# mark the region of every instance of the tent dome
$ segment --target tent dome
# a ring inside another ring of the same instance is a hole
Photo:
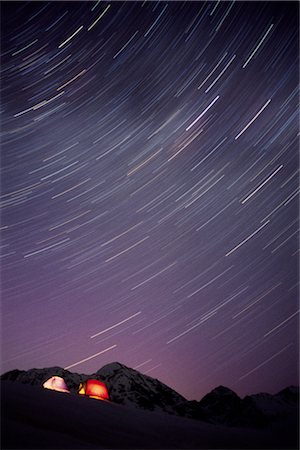
[[[69,393],[70,392],[63,378],[62,378],[58,376],[52,376],[52,377],[47,380],[47,381],[43,383],[43,387],[47,389],[55,390],[56,391],[65,392]]]
[[[85,382],[80,384],[79,389],[79,394],[81,394],[94,398],[101,400],[109,400],[109,396],[107,388],[105,384],[105,383],[95,379],[89,379]]]

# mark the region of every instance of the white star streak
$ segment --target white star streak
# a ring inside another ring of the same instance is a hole
[[[202,225],[196,229],[197,233],[199,231],[204,227],[218,216],[230,206],[237,201],[234,199],[227,205],[223,208],[217,213],[208,220]]]
[[[192,293],[187,296],[188,299],[206,287],[211,284],[217,279],[219,278],[224,274],[233,268],[235,266],[232,266],[230,267],[217,276],[215,277],[207,283],[205,284],[201,287]]]
[[[132,368],[135,370],[139,368],[152,361],[152,359],[150,359],[146,361]]]
[[[197,196],[191,201],[185,205],[185,208],[187,208],[200,198],[211,189],[222,179],[223,179],[225,175],[220,176],[215,182],[200,194]],[[202,185],[201,189],[203,187]],[[210,179],[209,181],[211,181]],[[205,184],[207,184],[206,182]]]
[[[125,253],[135,247],[143,242],[150,237],[148,236],[146,236],[146,237],[142,239],[136,243],[126,249],[111,257],[105,260],[105,262],[109,262],[121,255]]]
[[[204,80],[198,87],[197,89],[199,90],[206,82],[211,76],[215,71],[219,65],[220,65],[227,55],[227,52],[225,52],[225,54],[223,56],[212,70],[209,74]]]
[[[66,370],[71,368],[82,363],[94,358],[100,355],[117,347],[117,345],[113,345],[113,346],[107,348],[95,354],[77,362],[64,368]]]
[[[264,41],[274,25],[275,24],[271,24],[270,26],[258,44],[250,55],[249,57],[243,65],[243,68],[245,68],[255,54],[258,50]]]
[[[271,292],[276,289],[276,288],[282,284],[280,281],[276,286],[273,287],[263,294],[257,299],[249,304],[238,313],[233,316],[232,318],[234,319],[250,308],[255,304],[257,303],[265,297]]]
[[[43,248],[34,252],[24,255],[24,258],[27,258],[33,256],[33,255],[41,253],[47,250],[64,243],[70,240],[70,238],[67,238],[59,242]]]
[[[81,76],[86,72],[86,69],[83,69],[83,70],[71,79],[59,87],[58,86],[57,91],[61,90],[62,89],[66,86],[74,81]]]
[[[299,313],[299,310],[297,311],[286,319],[280,323],[264,335],[264,337],[265,337],[272,333],[277,329],[281,327],[282,325],[286,323]]]
[[[279,245],[270,252],[273,253],[274,253],[280,248],[289,240],[295,235],[299,233],[299,229],[298,229],[287,238]]]
[[[97,23],[104,15],[110,7],[111,5],[109,4],[106,8],[100,15],[92,24],[88,29],[89,32]]]
[[[81,26],[69,37],[62,43],[57,47],[60,48],[61,48],[67,43],[76,35],[83,29],[83,25]]]
[[[167,341],[167,345],[174,341],[178,339],[191,331],[196,328],[217,313],[218,310],[227,304],[240,294],[249,288],[248,287],[247,285],[246,287],[237,293],[226,300],[215,308],[214,308],[210,311],[204,315],[202,317],[200,321],[183,332],[171,339],[172,340]]]
[[[157,273],[151,276],[147,279],[143,281],[137,285],[130,289],[133,290],[134,290],[148,282],[160,275],[162,273],[169,269],[169,268],[173,266],[177,263],[175,260],[175,262],[166,267]]]
[[[269,99],[265,104],[251,120],[240,132],[236,137],[235,135],[235,140],[237,140],[249,127],[258,117],[269,104],[271,101],[271,99]]]
[[[254,232],[240,243],[226,254],[225,256],[229,256],[231,254],[245,243],[256,234],[269,223],[270,223],[270,220],[269,220],[266,222]]]
[[[163,364],[159,363],[161,364],[156,365],[153,367],[152,367],[146,371],[143,371],[144,374],[146,374],[161,366]]]
[[[12,52],[12,56],[14,56],[20,53],[28,48],[37,42],[38,42],[38,39],[35,39],[35,40],[31,42],[31,43],[17,51],[13,53]]]
[[[149,157],[144,161],[139,164],[139,165],[135,167],[127,173],[127,176],[130,176],[137,171],[146,164],[154,158],[155,158],[156,155],[160,153],[162,149],[159,149],[159,150]]]
[[[250,371],[246,373],[246,374],[239,378],[239,380],[241,380],[245,378],[252,373],[257,370],[261,367],[268,363],[268,362],[272,360],[280,354],[282,353],[288,348],[294,344],[291,343],[287,345],[282,349],[278,352],[276,353],[271,357],[266,360],[262,363],[260,364]]]
[[[47,179],[52,177],[61,172],[66,170],[70,167],[75,166],[73,165],[78,164],[79,161],[76,161],[72,163],[65,167],[64,167],[61,169],[46,176],[41,178],[41,181],[45,181]]]
[[[227,138],[226,136],[222,141],[209,152],[203,159],[194,166],[191,169],[192,172],[194,170],[201,164],[213,153],[224,143]]]
[[[77,188],[83,184],[84,184],[91,180],[91,178],[89,178],[68,189],[62,192],[51,197],[53,199],[54,199],[63,195]]]
[[[283,166],[284,165],[281,165],[260,185],[250,194],[243,200],[240,202],[243,204],[245,203],[257,192],[272,178],[280,171]]]
[[[91,210],[90,210],[83,212],[83,213],[72,218],[64,222],[54,226],[50,228],[49,227],[49,231],[51,231],[65,225],[66,224],[71,222],[91,212]]]
[[[18,117],[32,110],[36,110],[55,100],[57,98],[64,94],[64,91],[61,92],[53,97],[47,100],[45,100],[41,102],[36,105],[29,108],[18,113],[14,115],[14,117]]]
[[[208,93],[209,91],[220,78],[227,69],[234,59],[235,59],[236,55],[233,55],[233,57],[231,59],[220,73],[212,83],[205,91],[205,93]]]
[[[106,329],[99,332],[89,337],[91,338],[91,339],[96,337],[108,331],[109,331],[114,328],[128,321],[141,314],[141,311],[138,312],[123,320],[107,328]]]
[[[113,57],[114,60],[124,49],[125,49],[138,33],[139,31],[137,30],[125,44]]]
[[[101,243],[101,247],[105,246],[109,244],[114,241],[123,236],[129,232],[144,223],[142,221],[137,224],[131,227],[127,230],[123,232],[111,239],[102,244]]]
[[[208,106],[192,123],[186,128],[186,131],[190,131],[188,130],[191,129],[198,121],[213,105],[220,97],[218,95]]]
[[[168,163],[169,162],[173,159],[180,153],[189,145],[203,132],[203,129],[200,129],[197,133],[190,138],[177,152],[168,159]]]
[[[157,18],[151,26],[144,35],[144,37],[148,37],[147,36],[159,20],[162,15],[168,6],[168,4],[167,4]]]

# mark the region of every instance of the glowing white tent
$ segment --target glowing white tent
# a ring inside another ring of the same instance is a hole
[[[44,388],[62,392],[66,392],[68,393],[70,392],[63,378],[62,378],[58,376],[53,376],[47,380],[43,385]]]

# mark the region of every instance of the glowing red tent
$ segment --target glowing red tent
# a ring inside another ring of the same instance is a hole
[[[108,391],[106,385],[102,382],[98,380],[92,379],[88,379],[88,380],[80,384],[78,393],[82,395],[84,395],[101,400],[109,400],[109,396]]]

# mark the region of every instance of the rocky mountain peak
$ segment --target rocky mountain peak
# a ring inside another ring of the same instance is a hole
[[[227,396],[233,396],[238,397],[236,393],[232,390],[222,385],[220,385],[211,391],[210,394],[222,396],[226,395]]]
[[[114,372],[121,370],[128,370],[132,371],[134,369],[131,369],[124,365],[118,362],[113,362],[108,364],[107,364],[98,370],[96,373],[100,375],[101,374],[111,374]]]

